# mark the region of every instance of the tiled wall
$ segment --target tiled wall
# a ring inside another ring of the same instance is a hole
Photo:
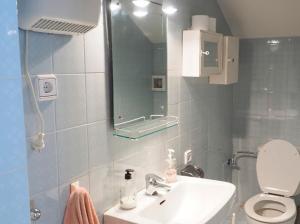
[[[168,95],[169,113],[180,116],[180,129],[178,134],[175,138],[169,139],[167,145],[176,149],[177,155],[177,159],[182,162],[182,156],[185,150],[189,149],[193,149],[193,163],[203,168],[207,177],[215,179],[231,179],[231,171],[225,168],[224,162],[231,156],[232,150],[231,130],[232,112],[232,86],[223,86],[209,85],[207,78],[181,78],[182,30],[187,29],[191,26],[191,15],[204,14],[217,18],[217,32],[230,35],[230,31],[218,6],[216,1],[208,1],[204,0],[200,1],[186,0],[188,1],[174,1],[174,4],[180,5],[177,16],[170,16],[168,20]]]
[[[30,33],[29,50],[30,71],[32,75],[53,73],[58,76],[59,88],[59,97],[56,101],[40,103],[46,122],[46,149],[39,153],[32,151],[28,145],[28,160],[30,191],[31,198],[35,200],[36,206],[42,210],[43,216],[37,224],[53,224],[61,222],[69,191],[69,184],[73,181],[79,179],[81,184],[89,189],[99,214],[118,201],[120,181],[123,177],[124,169],[130,167],[135,168],[138,188],[142,188],[144,184],[144,175],[149,172],[161,173],[165,165],[166,147],[172,147],[176,150],[179,166],[183,161],[183,151],[192,148],[194,155],[194,163],[204,168],[208,177],[219,179],[229,178],[232,174],[224,172],[222,165],[231,154],[232,147],[231,140],[232,87],[222,87],[208,85],[207,79],[184,79],[180,77],[181,65],[181,46],[182,30],[190,26],[191,15],[195,13],[202,13],[217,17],[218,23],[217,30],[228,34],[229,30],[215,1],[187,0],[181,6],[178,14],[168,19],[168,110],[170,115],[178,115],[181,121],[180,127],[171,129],[166,132],[138,141],[129,141],[113,137],[109,118],[108,87],[105,66],[102,18],[96,29],[85,35],[71,37],[46,34]],[[37,127],[36,118],[28,93],[28,89],[24,85],[26,126],[28,140],[32,136]],[[24,47],[24,33],[21,32],[21,46]],[[185,7],[190,4],[190,8]]]
[[[257,147],[271,139],[277,138],[286,140],[298,147],[300,146],[300,140],[299,136],[300,132],[300,106],[299,102],[300,92],[300,38],[248,39],[240,40],[240,62],[239,83],[234,86],[234,129],[233,133],[234,151],[243,150],[257,152]],[[240,202],[242,203],[246,200],[260,191],[256,178],[255,159],[249,158],[242,158],[239,162],[241,169],[233,172],[234,182],[238,185]],[[275,41],[280,41],[277,45]]]
[[[23,109],[21,76],[19,56],[19,42],[17,26],[16,1],[4,0],[0,4],[0,46],[1,50],[0,55],[0,128],[0,196],[1,200],[0,207],[0,222],[7,224],[29,224],[29,202],[28,191],[27,168],[25,141],[24,118]]]
[[[24,102],[27,138],[28,144],[27,148],[30,190],[30,196],[35,202],[36,207],[42,210],[43,214],[38,223],[47,224],[61,223],[69,191],[69,184],[76,180],[90,191],[99,214],[117,202],[119,195],[119,182],[123,177],[124,169],[130,167],[136,168],[139,188],[143,187],[145,172],[151,172],[160,171],[165,155],[161,156],[165,148],[165,138],[162,134],[139,142],[132,142],[113,137],[109,118],[108,87],[107,78],[104,73],[105,69],[103,33],[103,22],[101,17],[99,25],[96,29],[83,36],[75,36],[71,37],[58,35],[35,33],[29,32],[29,62],[30,72],[33,78],[38,74],[55,74],[58,79],[58,86],[59,96],[57,100],[48,102],[41,102],[40,106],[46,121],[46,148],[40,152],[35,152],[30,148],[29,141],[34,134],[38,127],[37,118],[30,96],[28,87],[24,81]],[[20,31],[22,48],[24,48],[24,31]],[[150,158],[145,161],[144,156]]]

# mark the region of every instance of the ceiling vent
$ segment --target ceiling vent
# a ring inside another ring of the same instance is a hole
[[[87,32],[97,26],[98,20],[100,13],[100,0],[31,0],[19,0],[18,4],[19,18],[19,26],[21,29],[34,31],[38,32],[70,35],[83,34]]]

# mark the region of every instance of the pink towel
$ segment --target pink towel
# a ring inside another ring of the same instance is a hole
[[[89,194],[84,188],[71,185],[71,191],[69,199],[67,205],[65,213],[64,222],[64,224],[100,224],[96,212]]]

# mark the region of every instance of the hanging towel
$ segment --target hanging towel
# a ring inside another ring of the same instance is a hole
[[[71,191],[70,196],[68,200],[67,206],[65,211],[64,224],[100,224],[99,220],[97,216],[96,212],[89,194],[84,188],[71,185]]]

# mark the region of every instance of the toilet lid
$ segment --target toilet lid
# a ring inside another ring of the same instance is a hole
[[[293,145],[286,141],[282,140],[272,140],[259,148],[259,152],[257,160],[257,165],[256,167],[258,180],[260,187],[264,193],[271,193],[275,194],[289,197],[294,195],[298,193],[297,191],[299,186],[300,180],[300,156],[298,151]]]

